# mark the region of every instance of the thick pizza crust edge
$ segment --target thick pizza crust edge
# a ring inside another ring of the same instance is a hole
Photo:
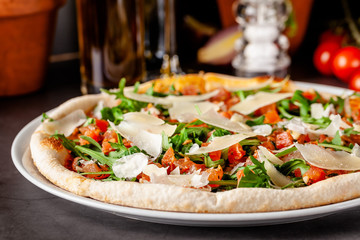
[[[30,147],[33,160],[40,173],[46,177],[49,181],[60,187],[78,195],[99,200],[104,202],[126,206],[159,210],[187,212],[226,213],[243,213],[276,211],[298,209],[319,206],[349,200],[360,196],[360,172],[334,177],[303,188],[289,189],[282,190],[276,189],[250,188],[240,188],[224,192],[213,193],[200,190],[170,185],[128,182],[123,181],[105,182],[89,179],[67,169],[61,164],[68,153],[65,148],[58,148],[46,143],[48,135],[42,132],[40,126],[32,136],[30,142]],[[89,110],[101,100],[114,105],[114,99],[102,94],[82,96],[68,101],[61,105],[49,115],[55,119],[60,118],[77,109]]]

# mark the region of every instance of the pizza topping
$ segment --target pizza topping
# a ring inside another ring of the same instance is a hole
[[[142,153],[134,153],[134,154],[126,156],[123,157],[115,161],[112,166],[113,171],[116,177],[120,178],[121,179],[130,179],[134,178],[139,175],[148,164],[149,158],[148,156]]]
[[[233,135],[227,135],[220,137],[214,137],[210,143],[209,145],[201,147],[197,149],[195,147],[186,154],[191,155],[195,155],[207,153],[225,149],[243,140],[252,136],[252,135],[239,134],[235,134]]]
[[[58,120],[51,121],[47,121],[43,123],[43,130],[50,135],[56,133],[56,132],[64,134],[66,137],[71,135],[75,129],[77,127],[81,125],[86,122],[87,118],[84,112],[84,111],[79,109],[62,118]]]
[[[178,167],[171,172],[168,176],[166,168],[160,168],[153,164],[151,164],[146,166],[143,172],[150,177],[150,182],[154,183],[169,184],[185,187],[191,187],[200,188],[205,186],[209,183],[208,178],[210,173],[204,172],[200,173],[200,169],[190,174],[186,174],[182,175]]]
[[[59,132],[49,131],[71,154],[71,158],[66,165],[68,169],[78,172],[86,177],[104,181],[116,181],[121,180],[175,185],[194,188],[209,189],[215,192],[241,187],[285,188],[306,186],[339,174],[360,170],[360,154],[359,109],[356,104],[358,97],[354,95],[346,98],[333,97],[326,100],[314,90],[304,92],[299,90],[292,93],[284,92],[284,84],[271,84],[262,87],[232,91],[222,88],[204,94],[204,88],[164,86],[160,85],[150,87],[140,95],[138,86],[125,89],[125,81],[120,81],[119,91],[105,91],[120,100],[118,106],[108,107],[100,102],[88,117],[82,112],[78,111],[62,119],[55,121],[46,120],[44,128],[52,128]],[[184,96],[180,94],[200,94]],[[351,111],[345,111],[346,105]],[[65,132],[62,127],[68,128]],[[62,121],[61,126],[56,126]]]
[[[263,92],[261,91],[253,95],[249,96],[242,101],[235,105],[230,108],[230,110],[238,112],[244,114],[249,114],[262,107],[270,104],[275,103],[283,99],[285,99],[292,96],[292,93],[277,93]]]
[[[296,148],[298,149],[307,162],[314,166],[325,169],[334,170],[360,170],[360,157],[357,152],[358,147],[355,148],[353,153],[349,153],[344,151],[333,151],[329,150],[317,145],[313,144],[304,144],[306,145],[295,143]]]
[[[138,101],[145,102],[170,106],[174,103],[187,102],[198,102],[206,100],[212,97],[217,95],[218,91],[217,90],[207,93],[199,95],[191,95],[179,96],[169,95],[165,97],[159,97],[141,94],[136,93],[130,88],[124,91],[124,96],[130,99]]]
[[[169,118],[178,120],[180,122],[191,122],[197,118],[198,118],[200,111],[200,113],[204,113],[212,109],[215,111],[218,111],[220,107],[216,104],[206,101],[202,101],[204,102],[193,103],[195,102],[181,102],[173,103],[172,107],[168,109],[170,116],[171,117]]]

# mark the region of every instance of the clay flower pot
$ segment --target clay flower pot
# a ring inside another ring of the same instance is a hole
[[[18,95],[32,92],[42,88],[49,56],[51,50],[54,34],[57,11],[61,6],[65,4],[66,0],[0,0],[0,96],[7,96]]]

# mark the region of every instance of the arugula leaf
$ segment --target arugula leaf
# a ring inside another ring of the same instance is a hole
[[[339,130],[338,130],[335,135],[331,142],[331,143],[335,145],[342,146],[342,142],[340,134],[339,135]]]
[[[342,113],[343,112],[345,103],[345,99],[342,98],[338,96],[337,96],[335,101],[335,99],[331,97],[329,101],[329,103],[334,105],[335,108],[338,113]]]
[[[92,138],[84,135],[83,135],[79,137],[81,137],[81,138],[87,141],[94,146],[101,152],[102,150],[102,148],[99,143]]]
[[[249,127],[250,126],[263,125],[264,123],[265,116],[263,115],[259,117],[252,120],[247,120],[246,123]]]
[[[289,148],[282,151],[274,155],[277,157],[281,157],[286,155],[297,150],[297,149],[294,145],[294,147]]]
[[[344,133],[345,135],[350,137],[352,135],[359,135],[360,133],[360,132],[354,130],[353,126],[352,128],[350,128],[344,129]]]
[[[319,146],[321,146],[335,149],[336,150],[340,150],[345,151],[351,153],[352,153],[352,149],[349,147],[336,145],[328,143],[322,142],[324,143],[318,143]]]
[[[291,159],[291,160],[277,167],[277,168],[280,172],[286,176],[292,175],[293,171],[297,169],[300,169],[302,175],[310,169],[310,166],[302,159]]]
[[[257,159],[252,156],[250,156],[251,161],[255,164],[240,168],[240,170],[243,170],[244,175],[240,180],[237,187],[257,187],[270,188],[270,178],[267,174],[266,170],[264,166],[264,163],[260,163]]]
[[[172,148],[172,145],[168,137],[163,130],[162,135],[162,147],[164,151],[168,150],[171,146]]]
[[[76,147],[75,145],[75,149],[83,153],[87,154],[93,158],[94,159],[98,160],[101,164],[105,164],[109,166],[109,167],[113,167],[112,166],[115,161],[115,159],[113,159],[104,155],[104,153],[92,150],[88,148],[81,146],[77,145]]]
[[[310,110],[310,105],[308,99],[307,99],[302,95],[303,93],[304,92],[300,90],[296,90],[291,100],[295,105],[299,106],[300,110],[300,116],[303,117],[307,117]]]
[[[204,159],[204,163],[207,168],[209,168],[214,167],[214,168],[218,167],[218,165],[224,166],[225,162],[224,159],[220,159],[216,161],[213,161],[209,156],[205,156]]]
[[[310,117],[303,117],[301,118],[303,122],[311,124],[318,125],[320,129],[321,128],[325,128],[329,126],[331,122],[331,120],[327,117],[322,117],[318,119]]]
[[[75,147],[77,146],[75,142],[75,141],[68,139],[62,134],[55,134],[51,136],[55,138],[61,140],[63,146],[67,149],[71,151],[76,156],[80,157],[85,160],[89,161],[90,159],[84,154]]]

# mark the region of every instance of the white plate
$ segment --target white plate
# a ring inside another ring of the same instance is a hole
[[[355,207],[360,205],[360,198],[335,204],[311,208],[296,210],[260,213],[220,214],[187,213],[150,210],[120,206],[106,203],[76,195],[62,189],[52,184],[41,175],[33,165],[29,150],[29,143],[31,134],[40,123],[40,116],[26,125],[18,134],[14,140],[11,151],[13,162],[20,173],[33,184],[46,191],[61,198],[87,206],[112,213],[120,216],[144,221],[168,224],[190,226],[244,226],[267,225],[286,223],[300,221],[317,218]],[[296,83],[302,87],[311,87],[317,90],[342,95],[346,90],[342,88],[306,83]]]

